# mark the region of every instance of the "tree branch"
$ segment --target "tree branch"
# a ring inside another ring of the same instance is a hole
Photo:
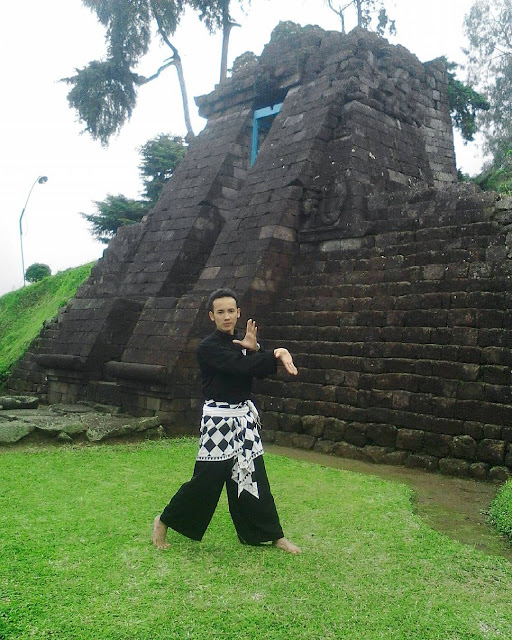
[[[190,116],[188,101],[188,97],[186,87],[181,60],[178,51],[170,41],[162,26],[159,14],[154,2],[154,0],[151,0],[151,6],[157,25],[159,34],[160,34],[163,40],[172,51],[173,53],[172,61],[168,65],[172,64],[176,67],[182,98],[183,109],[186,129],[187,129],[187,137],[190,139],[195,137],[192,127]]]
[[[148,83],[157,78],[158,78],[161,73],[170,66],[176,65],[175,64],[174,58],[169,58],[167,62],[164,65],[160,66],[158,70],[152,75],[148,77],[136,75],[136,80],[137,84],[142,85]]]

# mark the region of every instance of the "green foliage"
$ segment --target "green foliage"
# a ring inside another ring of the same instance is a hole
[[[512,150],[509,150],[501,164],[495,163],[474,180],[484,191],[495,191],[505,195],[512,195]]]
[[[301,556],[292,557],[266,545],[255,547],[240,545],[230,519],[224,495],[203,541],[199,544],[170,531],[168,537],[172,547],[167,553],[155,550],[150,542],[152,520],[184,480],[190,476],[198,444],[193,439],[98,447],[69,447],[0,453],[0,525],[2,532],[0,544],[0,622],[5,640],[54,637],[63,640],[232,640],[256,637],[261,640],[436,640],[441,639],[488,640],[512,637],[510,606],[512,567],[505,559],[487,555],[431,530],[413,511],[410,489],[401,484],[272,455],[266,456],[266,465],[285,534],[304,549]]]
[[[103,145],[107,145],[111,136],[119,132],[126,120],[130,118],[136,103],[136,78],[125,61],[118,61],[111,59],[103,61],[92,61],[82,69],[76,69],[77,75],[63,79],[63,81],[74,86],[67,95],[70,106],[76,110],[80,121],[86,125],[84,131],[90,134],[94,139],[98,139]]]
[[[465,31],[469,41],[468,54],[468,69],[470,82],[484,94],[490,103],[490,108],[480,116],[485,138],[485,148],[492,158],[494,168],[499,169],[503,164],[508,153],[512,147],[512,0],[475,0],[465,20]]]
[[[186,153],[186,145],[181,137],[164,134],[160,134],[145,143],[139,150],[142,157],[142,161],[139,167],[144,188],[143,193],[144,199],[140,200],[127,198],[123,195],[108,195],[104,201],[94,201],[97,211],[92,214],[80,213],[91,224],[93,236],[103,243],[107,244],[117,231],[120,226],[140,222],[157,201],[163,188]]]
[[[490,520],[500,533],[508,537],[512,543],[512,479],[501,487],[491,505],[489,512],[489,516]]]
[[[92,234],[102,243],[107,244],[117,231],[120,226],[140,222],[149,209],[149,205],[146,201],[141,201],[128,198],[120,194],[116,195],[109,194],[104,201],[94,201],[98,212],[93,214],[80,213],[91,225],[92,229]]]
[[[192,135],[186,88],[179,53],[170,40],[175,33],[185,9],[189,6],[199,13],[199,17],[211,32],[231,22],[229,15],[230,0],[139,0],[132,2],[121,0],[82,0],[83,4],[94,13],[105,30],[107,50],[105,60],[91,61],[86,67],[76,70],[76,75],[61,80],[73,87],[67,96],[70,107],[77,111],[79,119],[85,126],[84,130],[104,145],[108,144],[111,137],[119,132],[131,115],[136,104],[138,87],[157,78],[163,70],[172,65],[176,66],[183,102],[185,122],[188,133]],[[144,77],[134,71],[140,61],[148,52],[155,32],[171,50],[172,54],[151,77]]]
[[[45,321],[51,320],[57,313],[60,307],[66,304],[74,296],[77,289],[85,280],[89,276],[93,263],[61,272],[35,283],[29,287],[25,287],[0,297],[0,381],[4,380],[14,365],[23,355],[30,344],[39,334]]]
[[[39,281],[48,276],[51,275],[51,270],[49,266],[45,264],[39,263],[34,263],[28,267],[25,273],[25,279],[29,282],[33,283]]]
[[[178,165],[185,155],[186,149],[183,138],[164,134],[160,134],[154,138],[150,139],[139,149],[142,156],[142,161],[139,167],[144,187],[143,196],[152,206],[156,203],[165,184],[170,178]]]
[[[204,22],[207,28],[210,32],[214,32],[223,27],[224,20],[226,16],[230,19],[229,16],[230,0],[189,0],[188,4],[198,12],[201,21]],[[238,0],[242,6],[245,4],[243,0]],[[246,0],[246,4],[250,4],[250,0]]]
[[[448,88],[448,95],[450,111],[455,127],[458,128],[462,136],[465,141],[473,141],[474,135],[477,131],[477,116],[480,112],[489,110],[490,105],[486,98],[474,90],[472,86],[463,83],[456,78],[454,71],[459,65],[453,62],[449,62],[444,56],[442,59],[446,65],[449,79]]]

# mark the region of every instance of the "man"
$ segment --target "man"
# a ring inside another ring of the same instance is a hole
[[[226,487],[230,513],[240,541],[245,544],[255,545],[271,541],[275,547],[293,554],[301,553],[301,549],[284,537],[264,466],[262,445],[259,432],[259,416],[250,398],[253,377],[262,378],[276,372],[278,360],[288,373],[295,376],[298,372],[287,349],[279,348],[269,352],[263,351],[257,341],[257,327],[252,319],[247,320],[246,333],[242,340],[237,339],[235,329],[240,313],[235,293],[229,289],[218,289],[211,294],[208,302],[209,316],[216,327],[215,331],[200,343],[197,354],[205,399],[202,418],[199,449],[192,479],[180,487],[161,515],[154,519],[153,544],[161,550],[170,546],[165,540],[168,526],[193,540],[201,540],[215,511],[224,483]]]

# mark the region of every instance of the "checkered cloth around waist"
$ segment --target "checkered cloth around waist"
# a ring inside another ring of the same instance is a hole
[[[238,483],[239,495],[244,489],[259,498],[257,486],[253,479],[254,467],[254,459],[263,454],[263,447],[259,431],[259,417],[256,407],[250,400],[237,404],[207,400],[203,406],[203,413],[201,422],[199,451],[197,457],[197,461],[221,461],[236,458],[233,470],[233,479]]]

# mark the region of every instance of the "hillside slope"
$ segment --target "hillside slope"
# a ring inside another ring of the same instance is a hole
[[[38,335],[42,328],[45,321],[52,319],[57,313],[60,307],[64,305],[74,296],[77,289],[86,279],[89,275],[94,263],[84,265],[61,272],[53,276],[49,276],[40,281],[0,297],[0,386],[4,382],[13,366],[23,355],[30,344]]]

